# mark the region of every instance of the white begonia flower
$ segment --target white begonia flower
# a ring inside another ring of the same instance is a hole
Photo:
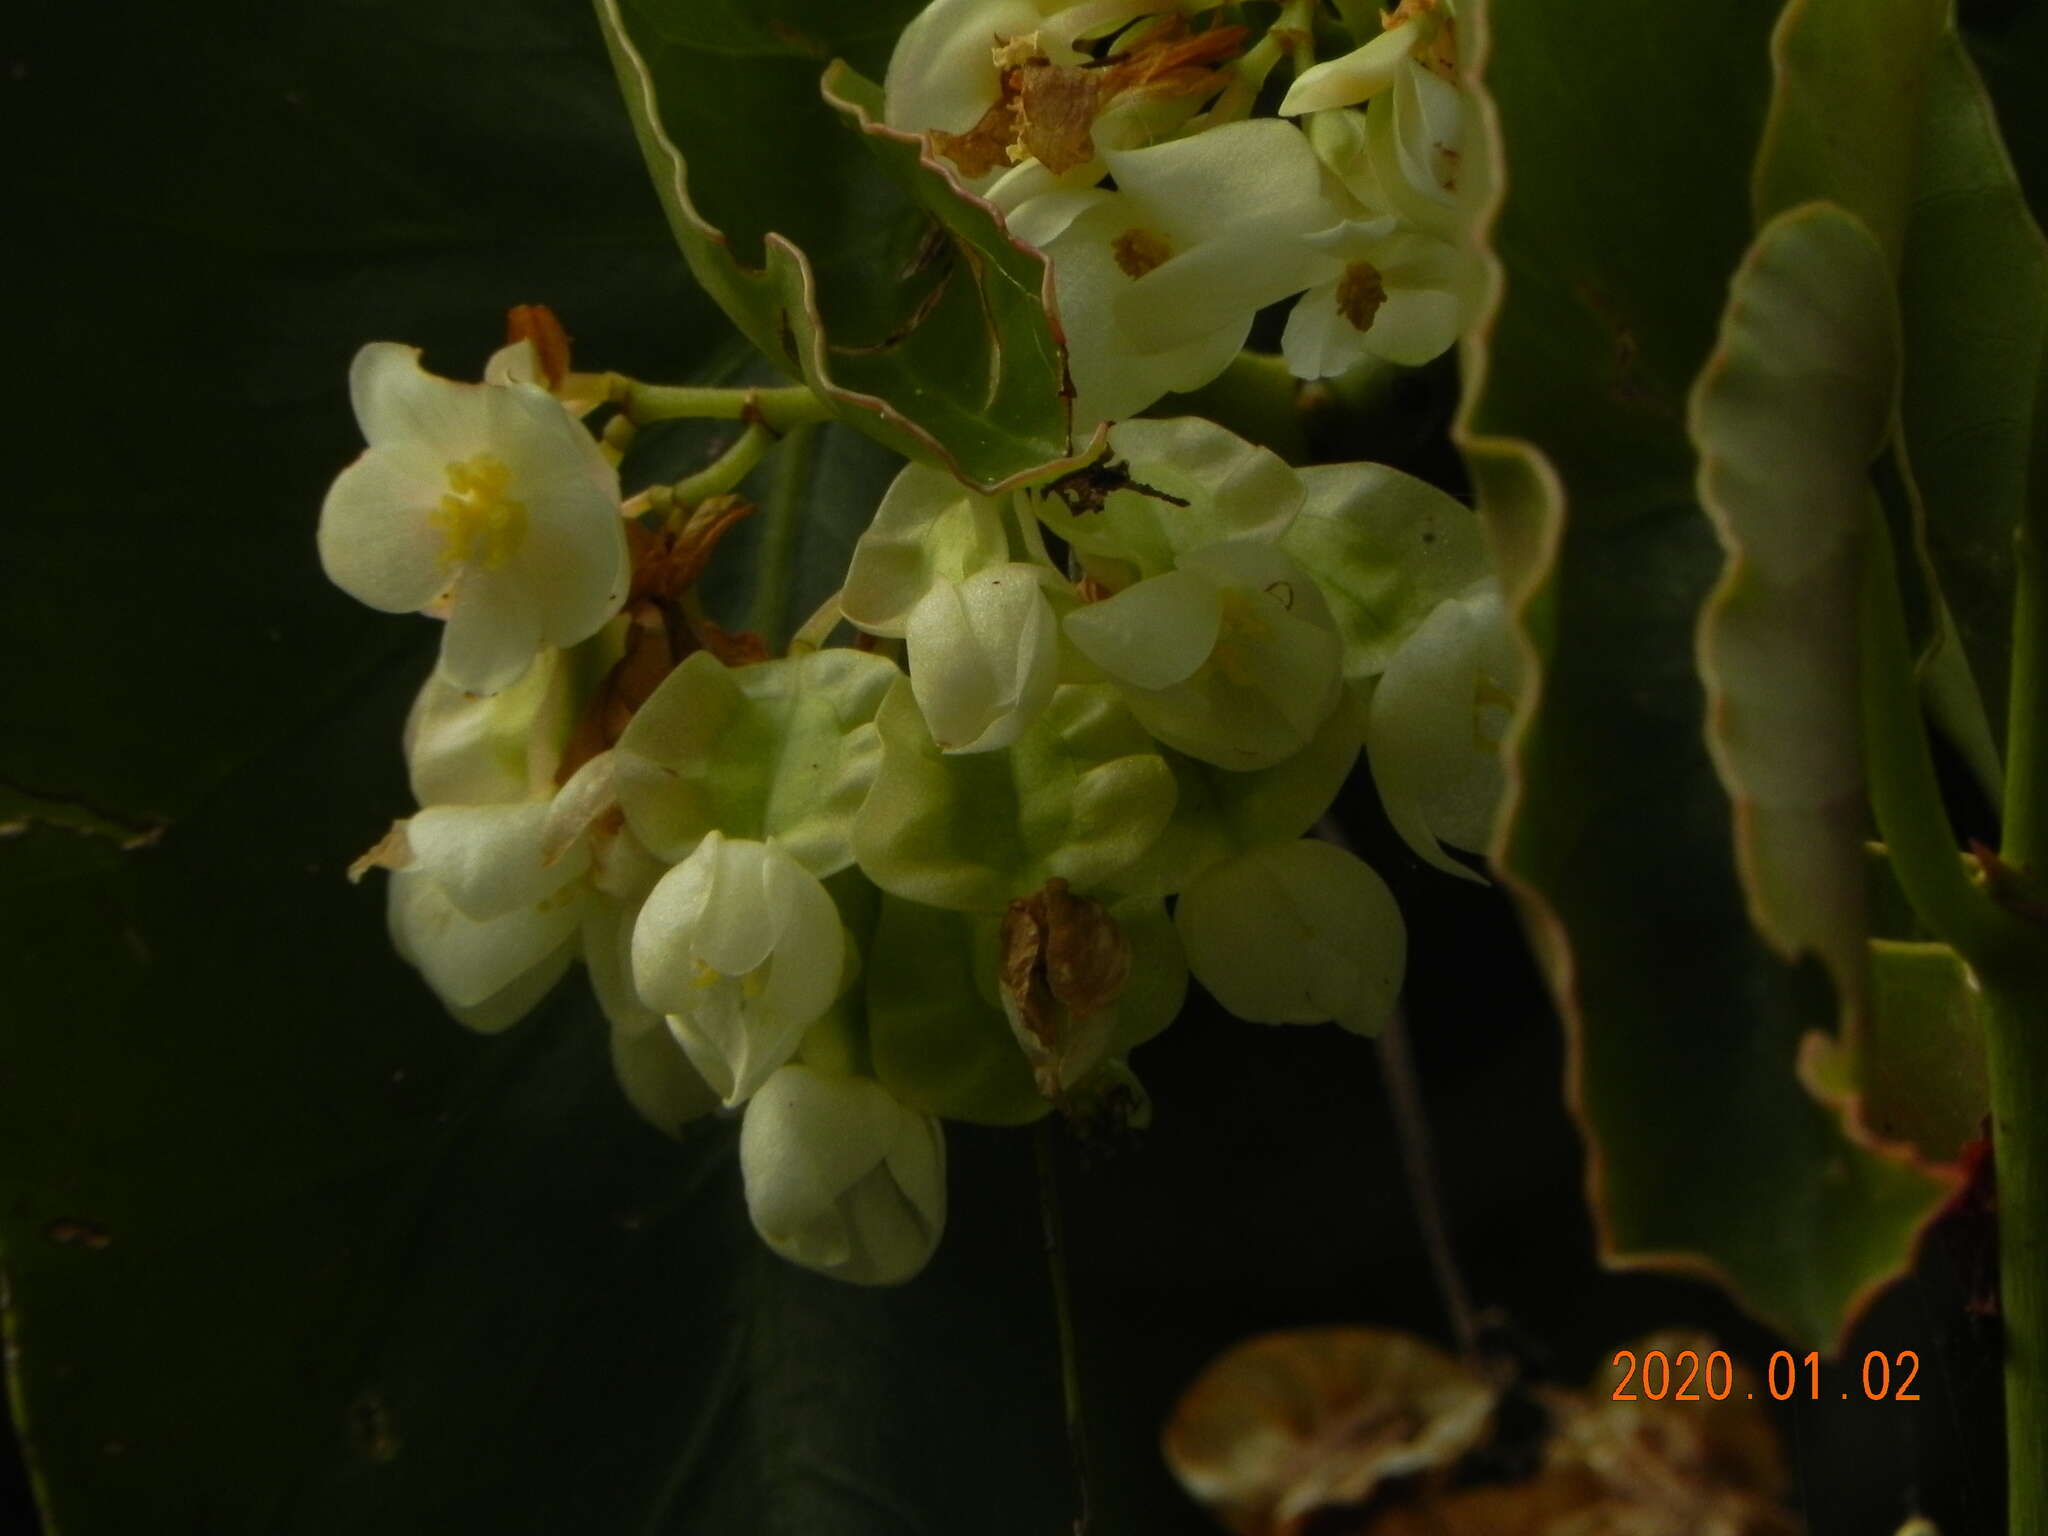
[[[492,693],[517,681],[545,645],[568,646],[588,638],[617,612],[627,593],[629,566],[616,474],[590,435],[546,391],[527,385],[463,384],[425,373],[416,348],[373,342],[358,351],[349,376],[355,413],[369,445],[336,480],[323,506],[317,539],[322,563],[331,579],[356,598],[385,611],[445,612],[440,670],[466,692]]]
[[[1331,1021],[1360,1034],[1376,1034],[1391,1014],[1405,975],[1405,924],[1395,899],[1379,876],[1354,855],[1321,840],[1266,844],[1212,866],[1179,896],[1174,916],[1193,975],[1232,1013],[1248,1021],[1280,1024]]]
[[[1010,560],[1003,502],[971,492],[948,472],[910,463],[892,480],[871,522],[856,543],[840,599],[842,615],[859,630],[892,638],[905,638],[913,609],[933,590]]]
[[[847,943],[837,907],[818,879],[779,844],[728,839],[712,830],[689,857],[668,872],[649,894],[632,931],[632,974],[643,1002],[662,1013],[692,1063],[728,1107],[745,1101],[794,1054],[806,1030],[827,1011],[841,990]]]
[[[1008,747],[1029,727],[1050,699],[1059,672],[1059,631],[1044,586],[1054,573],[1026,562],[984,568],[966,579],[933,587],[912,612],[907,625],[907,657],[913,694],[935,742],[946,752],[983,752]]]
[[[944,1139],[938,1120],[908,1109],[871,1079],[836,1076],[806,1065],[791,1064],[774,1073],[747,1106],[740,1134],[740,1161],[750,1218],[763,1240],[785,1258],[838,1279],[868,1285],[899,1284],[917,1275],[935,1251],[944,1228],[946,1207]]]
[[[386,914],[395,949],[418,970],[452,1013],[468,1025],[487,1032],[507,1027],[531,1009],[568,967],[578,946],[590,851],[581,844],[550,865],[541,850],[549,803],[538,800],[520,804],[432,806],[419,812],[403,827],[410,860],[391,875]]]
[[[1105,155],[1118,189],[1049,193],[1045,209],[1023,204],[1012,222],[1033,234],[1053,263],[1057,302],[1076,391],[1076,429],[1136,413],[1168,391],[1194,389],[1220,373],[1243,346],[1256,310],[1311,285],[1324,263],[1300,238],[1339,222],[1344,211],[1326,192],[1321,164],[1302,133],[1289,123],[1261,119],[1227,124],[1185,139]]]
[[[1140,581],[1107,599],[1075,609],[1063,621],[1066,635],[1115,682],[1124,701],[1148,732],[1171,747],[1226,769],[1248,771],[1272,766],[1311,742],[1336,705],[1341,689],[1342,645],[1326,601],[1307,572],[1278,547],[1251,541],[1211,545],[1181,557],[1174,570]]]
[[[1405,366],[1419,366],[1441,355],[1457,341],[1474,287],[1477,268],[1455,247],[1386,216],[1347,222],[1305,238],[1307,244],[1327,258],[1326,274],[1292,308],[1282,337],[1282,353],[1295,377],[1319,378],[1339,375],[1369,356]]]
[[[1521,656],[1507,622],[1498,586],[1490,579],[1438,604],[1401,646],[1378,681],[1371,699],[1366,748],[1375,782],[1394,827],[1422,859],[1445,871],[1475,881],[1479,876],[1444,852],[1441,844],[1477,852],[1487,846],[1505,781],[1500,749],[1520,683]]]
[[[1277,111],[1283,118],[1363,103],[1391,89],[1405,73],[1426,68],[1419,58],[1425,57],[1451,19],[1438,0],[1407,0],[1385,18],[1383,32],[1349,53],[1313,66],[1296,77]]]
[[[404,753],[414,798],[422,805],[488,805],[524,801],[552,793],[554,774],[571,727],[572,692],[560,652],[548,650],[513,685],[494,695],[469,694],[437,674],[427,679],[410,710],[403,732]]]

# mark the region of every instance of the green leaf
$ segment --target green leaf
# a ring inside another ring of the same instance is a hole
[[[2008,157],[1986,92],[1958,38],[1944,36],[1932,62],[1900,283],[1906,349],[1902,417],[1926,517],[1926,546],[1996,741],[2002,743],[2010,677],[2014,583],[2012,540],[2028,486],[2048,329],[2048,249]]]
[[[1155,746],[1106,684],[1060,684],[1043,714],[1016,744],[996,753],[946,754],[931,740],[906,680],[892,688],[875,720],[883,741],[882,766],[853,826],[854,850],[862,868],[885,892],[961,911],[996,911],[1059,876],[1083,894],[1114,883],[1156,839],[1172,814],[1174,777]]]
[[[1753,213],[1758,226],[1799,203],[1823,198],[1841,205],[1868,226],[1895,267],[1901,250],[1930,59],[1949,10],[1949,0],[1789,0],[1771,37],[1771,56],[1775,85],[1752,181]]]
[[[1345,644],[1344,671],[1353,683],[1382,673],[1400,645],[1442,600],[1465,590],[1492,570],[1480,522],[1472,510],[1427,482],[1380,464],[1312,466],[1299,472],[1308,493],[1300,513],[1282,539],[1282,546],[1309,570],[1325,593]]]
[[[1801,1069],[1816,1093],[1840,1107],[1851,1130],[1873,1145],[1905,1152],[1921,1164],[1954,1180],[1962,1148],[1983,1136],[1990,1103],[1979,987],[1955,952],[1941,943],[1877,941],[1872,944],[1870,961],[1874,983],[1871,1014],[1866,1028],[1844,1042],[1816,1034],[1808,1039]]]
[[[735,838],[777,839],[819,876],[831,875],[851,863],[850,828],[874,778],[881,746],[873,721],[884,696],[902,673],[885,658],[843,647],[731,669],[707,652],[696,652],[675,669],[640,709],[618,742],[618,794],[630,825],[650,850],[671,863],[684,859],[713,828]]]
[[[1483,123],[1503,188],[1486,240],[1513,280],[1485,318],[1461,431],[1514,616],[1534,654],[1521,718],[1510,738],[1510,813],[1493,861],[1518,898],[1570,1031],[1572,1100],[1591,1144],[1590,1185],[1602,1248],[1611,1263],[1713,1271],[1754,1311],[1805,1340],[1833,1339],[1868,1288],[1901,1267],[1938,1186],[1856,1147],[1793,1075],[1800,1039],[1834,1015],[1826,986],[1775,958],[1749,927],[1735,874],[1729,809],[1699,729],[1705,702],[1691,659],[1697,618],[1722,563],[1710,526],[1693,497],[1695,461],[1683,429],[1684,398],[1712,348],[1728,280],[1749,240],[1749,166],[1764,123],[1773,4],[1659,8],[1653,28],[1628,0],[1594,0],[1561,23],[1555,8],[1495,4],[1459,13],[1485,63]]]
[[[658,193],[692,273],[754,344],[817,390],[853,425],[911,458],[933,460],[987,490],[1056,469],[1072,458],[1062,352],[1050,314],[1050,274],[1041,255],[1009,237],[993,208],[970,193],[912,137],[883,126],[879,89],[833,53],[850,51],[872,71],[885,62],[889,40],[916,7],[894,4],[853,24],[842,11],[802,0],[706,15],[694,0],[598,0],[598,14]]]
[[[1687,422],[1699,458],[1698,497],[1727,553],[1727,565],[1700,618],[1697,655],[1707,694],[1707,742],[1732,803],[1737,867],[1756,927],[1790,961],[1812,952],[1827,964],[1846,1019],[1861,1015],[1867,992],[1864,830],[1869,817],[1862,769],[1858,624],[1863,542],[1875,504],[1867,470],[1891,429],[1899,368],[1898,318],[1885,253],[1863,221],[1830,202],[1796,206],[1768,222],[1736,272],[1715,351],[1694,385]]]

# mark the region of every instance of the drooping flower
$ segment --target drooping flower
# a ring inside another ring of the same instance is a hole
[[[757,1232],[770,1247],[793,1262],[854,1284],[899,1284],[919,1273],[935,1250],[944,1228],[946,1204],[944,1140],[939,1121],[907,1109],[872,1079],[839,1076],[795,1062],[775,1072],[748,1103],[740,1135],[740,1161],[749,1213]]]
[[[1443,0],[1404,0],[1384,17],[1380,34],[1346,55],[1311,66],[1294,81],[1278,109],[1286,117],[1358,104],[1390,91],[1404,74],[1416,70],[1452,71],[1456,63],[1453,21]]]
[[[1229,1011],[1248,1021],[1280,1024],[1331,1021],[1357,1033],[1375,1034],[1391,1013],[1405,974],[1405,923],[1394,897],[1377,874],[1354,855],[1327,842],[1309,839],[1263,845],[1214,865],[1179,896],[1175,917],[1192,973]]]
[[[1369,356],[1409,367],[1427,363],[1449,349],[1460,333],[1472,280],[1470,262],[1453,246],[1417,230],[1390,216],[1347,222],[1305,238],[1308,245],[1329,259],[1325,277],[1293,306],[1282,339],[1282,352],[1296,377],[1317,378],[1338,375]]]
[[[1479,877],[1444,852],[1442,844],[1474,852],[1486,848],[1504,785],[1500,749],[1520,683],[1521,661],[1506,619],[1498,584],[1489,578],[1437,605],[1397,651],[1373,690],[1366,746],[1375,782],[1394,827],[1419,856],[1444,871],[1472,880]]]
[[[1326,602],[1306,571],[1274,545],[1233,540],[1182,555],[1174,570],[1143,580],[1100,602],[1077,608],[1064,621],[1067,636],[1116,683],[1125,702],[1146,730],[1163,743],[1220,767],[1249,772],[1279,762],[1310,742],[1336,705],[1341,686],[1342,645]]]
[[[1301,238],[1339,222],[1344,210],[1327,192],[1320,163],[1303,134],[1290,123],[1260,119],[1226,124],[1190,137],[1105,156],[1117,188],[1055,192],[1017,208],[1011,227],[1043,248],[1053,264],[1056,294],[1076,390],[1076,427],[1135,414],[1169,391],[1193,389],[1215,377],[1241,350],[1256,311],[1316,282],[1323,263]]]
[[[544,646],[570,646],[589,637],[617,612],[627,593],[629,566],[616,474],[588,433],[545,390],[525,384],[464,384],[427,374],[416,350],[393,343],[372,343],[359,350],[351,369],[351,399],[369,447],[331,487],[320,517],[318,544],[324,568],[337,585],[371,606],[390,612],[424,611],[446,616],[440,669],[450,682],[471,693],[492,693],[517,681]]]
[[[662,876],[642,907],[632,938],[632,972],[642,1000],[662,1013],[693,1064],[729,1107],[744,1102],[794,1054],[806,1030],[824,1014],[842,989],[847,942],[837,908],[821,882],[779,844],[730,839],[712,830],[689,857]]]

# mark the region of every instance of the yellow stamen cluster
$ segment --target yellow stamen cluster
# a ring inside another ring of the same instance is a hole
[[[470,459],[447,464],[445,472],[450,491],[442,496],[429,522],[443,534],[442,565],[478,564],[491,571],[502,569],[522,545],[528,524],[524,505],[506,496],[513,476],[509,467],[492,455],[480,454]]]

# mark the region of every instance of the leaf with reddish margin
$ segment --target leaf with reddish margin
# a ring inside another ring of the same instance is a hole
[[[1783,1331],[1816,1343],[1839,1338],[1861,1303],[1904,1262],[1940,1187],[1896,1160],[1858,1145],[1797,1080],[1794,1061],[1805,1033],[1832,1025],[1835,1000],[1818,968],[1787,965],[1750,928],[1735,870],[1731,810],[1706,748],[1692,639],[1722,556],[1693,492],[1696,465],[1682,415],[1692,381],[1712,351],[1729,276],[1749,242],[1751,157],[1764,127],[1774,2],[1659,9],[1653,26],[1626,0],[1584,0],[1566,27],[1543,5],[1460,7],[1460,37],[1480,84],[1477,150],[1503,160],[1486,230],[1495,290],[1466,355],[1467,394],[1458,428],[1531,669],[1509,748],[1512,783],[1492,862],[1517,897],[1571,1035],[1568,1093],[1589,1141],[1588,1190],[1607,1262],[1706,1273]]]

